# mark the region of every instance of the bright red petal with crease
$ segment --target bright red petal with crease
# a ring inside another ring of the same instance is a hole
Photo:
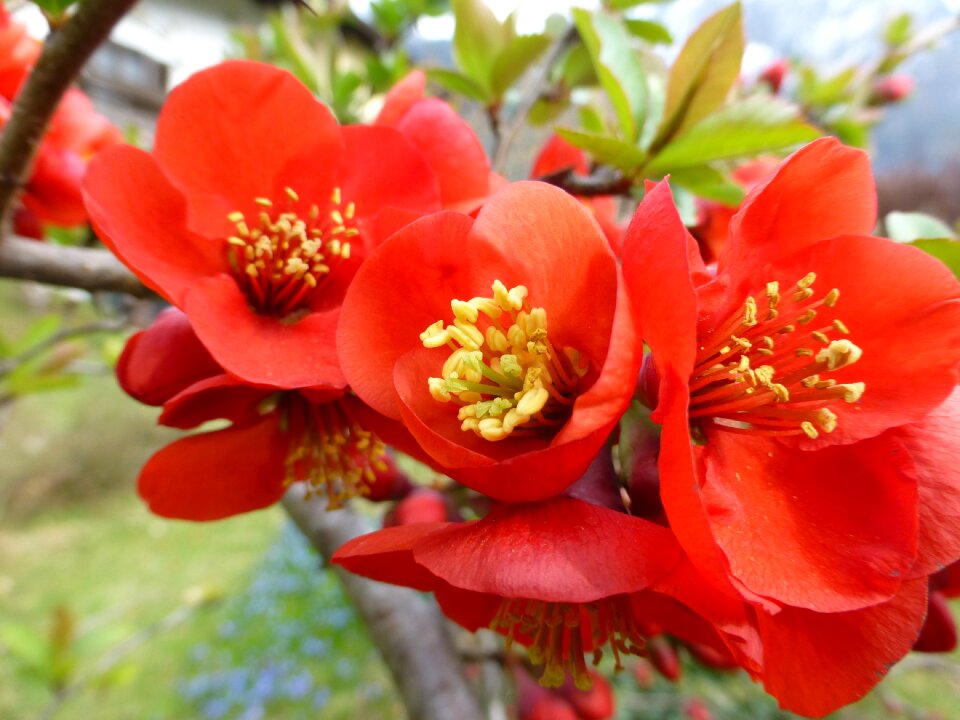
[[[675,207],[670,189],[665,181],[650,188],[630,223],[624,240],[623,271],[635,317],[651,350],[660,378],[659,402],[653,418],[663,423],[660,456],[661,495],[671,524],[685,550],[702,570],[718,583],[726,585],[726,564],[713,539],[701,501],[695,456],[690,440],[687,410],[689,403],[688,380],[693,369],[696,349],[697,299],[691,276],[688,234]]]
[[[357,125],[341,128],[345,145],[344,170],[341,182],[343,202],[355,202],[358,218],[374,218],[379,211],[389,208],[411,211],[423,215],[440,209],[440,193],[434,173],[422,154],[396,130],[386,127]],[[369,245],[374,247],[385,241],[387,234],[366,239]]]
[[[415,222],[399,232],[367,259],[357,273],[345,297],[338,330],[337,343],[344,374],[358,396],[382,414],[395,418],[400,416],[399,402],[393,386],[393,368],[399,356],[420,345],[419,334],[434,321],[450,316],[450,299],[469,298],[484,290],[471,280],[474,264],[488,262],[490,255],[471,245],[469,255],[464,254],[469,230],[474,221],[462,214],[440,213]],[[471,263],[464,263],[464,257],[471,257]]]
[[[439,579],[435,579],[433,590],[437,601],[443,613],[450,619],[473,633],[482,628],[488,630],[503,600],[500,596],[472,592],[453,587]]]
[[[91,221],[99,237],[143,282],[177,305],[181,305],[185,292],[200,278],[222,272],[226,269],[221,244],[198,237],[186,229],[186,205],[183,197],[167,181],[150,155],[140,150],[127,146],[118,146],[102,152],[90,163],[84,183],[84,197]]]
[[[221,276],[197,282],[188,294],[184,308],[198,336],[214,357],[226,370],[247,382],[281,388],[291,388],[320,386],[342,389],[346,384],[336,355],[335,334],[339,309],[310,313],[291,324],[273,316],[256,314],[250,307],[232,277]]]
[[[637,518],[569,498],[560,497],[534,505],[500,505],[481,521],[453,524],[420,540],[413,549],[415,561],[454,587],[510,598],[531,598],[556,602],[587,602],[619,594],[634,592],[649,586],[653,580],[669,571],[680,560],[680,552],[669,530]]]
[[[896,597],[881,605],[844,613],[816,613],[808,610],[785,608],[775,616],[758,613],[758,621],[764,647],[764,684],[767,690],[778,699],[782,707],[806,716],[820,717],[863,696],[880,681],[892,665],[909,651],[918,635],[927,607],[926,580],[919,579],[907,582]]]
[[[196,336],[186,316],[176,308],[167,308],[159,314],[150,327],[133,335],[128,341],[117,362],[116,372],[119,384],[127,394],[148,405],[160,405],[196,382],[223,372]]]
[[[395,126],[423,155],[437,177],[443,207],[448,208],[470,201],[479,201],[490,193],[490,165],[482,144],[469,124],[446,103],[436,98],[425,98],[412,105]]]
[[[418,101],[425,97],[426,85],[426,74],[420,70],[413,70],[393,86],[386,95],[384,103],[374,124],[381,125],[395,126],[409,109]]]
[[[544,183],[525,181],[514,183],[487,200],[480,212],[472,232],[473,236],[500,250],[506,261],[502,266],[487,269],[490,275],[484,295],[488,296],[493,279],[499,279],[508,287],[521,284],[529,288],[528,302],[531,307],[545,307],[548,316],[550,339],[555,346],[575,347],[590,360],[592,373],[601,367],[609,345],[617,300],[618,275],[616,262],[608,243],[591,215],[579,202],[563,191]],[[461,257],[474,262],[470,254],[462,252]]]
[[[433,575],[414,561],[413,548],[422,539],[447,527],[450,523],[416,523],[387,528],[352,539],[340,547],[330,560],[354,573],[377,581],[401,585],[423,591],[430,591],[437,582]]]
[[[837,430],[806,444],[814,446],[848,442],[874,436],[889,428],[920,420],[949,396],[957,382],[957,367],[960,360],[960,284],[944,264],[915,248],[872,237],[843,237],[814,245],[765,270],[754,282],[780,279],[782,287],[813,271],[817,274],[815,289],[819,297],[836,287],[841,291],[838,302],[829,317],[839,317],[850,330],[849,339],[864,351],[860,361],[829,375],[838,382],[866,382],[866,391],[856,404],[837,403],[829,407],[838,417]]]
[[[226,374],[222,374],[192,384],[180,393],[167,401],[157,422],[165,426],[187,429],[196,427],[205,422],[216,419],[226,419],[238,426],[247,425],[258,421],[262,414],[257,406],[274,391],[268,388],[262,388],[243,383]]]
[[[284,492],[284,463],[288,442],[275,417],[268,417],[258,424],[243,428],[232,428],[190,436],[172,443],[153,455],[139,474],[139,492],[153,513],[166,517],[198,521],[215,520],[266,507],[280,499]]]
[[[811,452],[787,448],[771,439],[718,431],[709,433],[705,456],[707,473],[702,495],[716,540],[729,560],[731,573],[751,591],[785,604],[828,613],[851,610],[882,602],[895,594],[913,563],[916,554],[917,508],[915,476],[910,458],[901,444],[893,439],[879,439]]]
[[[960,389],[955,389],[948,399],[919,423],[901,427],[889,432],[905,445],[917,469],[919,522],[918,559],[910,574],[914,576],[932,574],[960,558]]]
[[[876,191],[868,156],[862,150],[846,147],[834,138],[824,138],[806,145],[784,161],[777,172],[750,192],[730,224],[731,235],[718,264],[721,272],[733,269],[748,279],[752,268],[758,268],[820,240],[847,234],[870,235],[876,223]]]
[[[292,74],[267,64],[232,60],[196,74],[171,92],[158,120],[155,156],[163,170],[191,201],[191,220],[196,228],[210,234],[225,222],[221,214],[238,209],[245,210],[256,196],[276,197],[283,192],[283,186],[296,180],[295,190],[304,198],[328,199],[343,154],[336,118]]]

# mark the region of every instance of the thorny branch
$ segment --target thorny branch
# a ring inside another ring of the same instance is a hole
[[[87,0],[78,4],[75,14],[49,37],[37,62],[18,94],[12,108],[11,116],[0,136],[0,219],[7,219],[14,198],[27,179],[31,164],[43,134],[61,98],[95,49],[107,38],[112,28],[137,0]]]

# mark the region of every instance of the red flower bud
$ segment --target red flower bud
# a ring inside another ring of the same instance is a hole
[[[789,60],[781,58],[768,66],[765,70],[761,72],[757,79],[758,84],[767,84],[773,94],[778,94],[785,76],[790,66]]]
[[[914,90],[915,82],[912,76],[905,74],[896,74],[878,79],[872,87],[869,105],[881,105],[897,103],[906,99]]]
[[[397,525],[406,525],[414,523],[435,522],[444,522],[448,520],[447,507],[442,494],[434,490],[428,489],[418,489],[412,493],[398,504],[396,508],[395,519]]]

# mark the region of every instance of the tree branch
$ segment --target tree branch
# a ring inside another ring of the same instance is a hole
[[[590,175],[584,176],[576,174],[574,169],[571,167],[537,178],[539,180],[557,186],[574,195],[585,197],[628,194],[633,184],[630,178],[626,177],[618,171],[611,171],[603,168],[596,170]]]
[[[136,297],[151,297],[156,295],[145,286],[109,252],[105,250],[54,245],[10,235],[0,246],[0,277],[29,280],[55,285],[94,291],[110,291],[127,293]]]
[[[467,684],[460,663],[436,606],[428,603],[414,591],[369,580],[335,568],[351,600],[367,627],[394,679],[411,720],[444,720],[451,717],[460,720],[484,720],[479,703]],[[372,530],[364,519],[349,509],[327,512],[322,503],[303,501],[303,488],[294,485],[284,498],[283,506],[303,534],[327,561],[344,542]]]
[[[27,180],[31,164],[43,134],[61,98],[91,54],[106,39],[114,25],[137,0],[85,0],[77,4],[76,13],[49,37],[37,62],[15,99],[11,115],[0,136],[0,216],[4,221],[8,217],[14,197]]]

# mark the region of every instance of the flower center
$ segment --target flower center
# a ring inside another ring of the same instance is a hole
[[[827,375],[858,361],[863,352],[845,336],[850,330],[832,311],[841,294],[836,287],[817,300],[812,286],[817,277],[811,272],[797,282],[786,297],[781,296],[778,282],[769,282],[760,301],[751,296],[745,301],[742,312],[730,318],[707,336],[700,347],[691,379],[690,418],[710,418],[717,427],[733,431],[761,432],[770,435],[806,435],[812,439],[836,429],[837,417],[827,406],[840,402],[856,403],[866,389],[863,382],[840,384]]]
[[[598,665],[606,647],[614,654],[616,671],[623,670],[620,655],[640,655],[643,651],[645,642],[633,617],[628,596],[619,595],[588,603],[569,603],[519,599],[503,599],[491,623],[491,629],[505,633],[508,653],[516,635],[522,636],[521,642],[529,641],[528,653],[532,664],[545,666],[540,683],[546,687],[561,687],[568,672],[580,690],[589,690],[593,684],[585,663],[585,652],[592,652],[592,664]]]
[[[565,346],[559,353],[548,338],[546,312],[542,307],[529,309],[526,303],[527,287],[519,286],[509,289],[496,279],[491,298],[476,297],[468,301],[451,300],[454,323],[448,326],[440,319],[421,333],[420,338],[426,348],[449,347],[452,351],[443,366],[441,378],[428,378],[428,389],[436,401],[458,403],[462,431],[472,431],[489,442],[501,440],[515,433],[530,435],[562,425],[570,414],[580,379],[588,372],[577,350]]]
[[[236,227],[236,234],[226,238],[228,256],[236,279],[252,307],[261,313],[286,317],[305,308],[311,295],[335,269],[338,264],[350,257],[350,238],[359,234],[354,222],[355,208],[353,203],[342,204],[340,189],[335,187],[330,199],[330,210],[324,214],[318,205],[312,203],[304,219],[296,211],[300,199],[296,192],[288,187],[280,210],[270,198],[260,197],[253,200],[261,209],[256,218],[248,219],[241,210],[230,213],[227,218]]]
[[[340,508],[345,500],[368,494],[378,472],[387,472],[389,468],[385,461],[385,445],[377,436],[362,427],[351,414],[347,406],[339,401],[313,403],[296,394],[290,394],[285,407],[286,428],[291,438],[285,465],[285,484],[304,481],[308,487],[307,496],[326,495],[328,510]]]

